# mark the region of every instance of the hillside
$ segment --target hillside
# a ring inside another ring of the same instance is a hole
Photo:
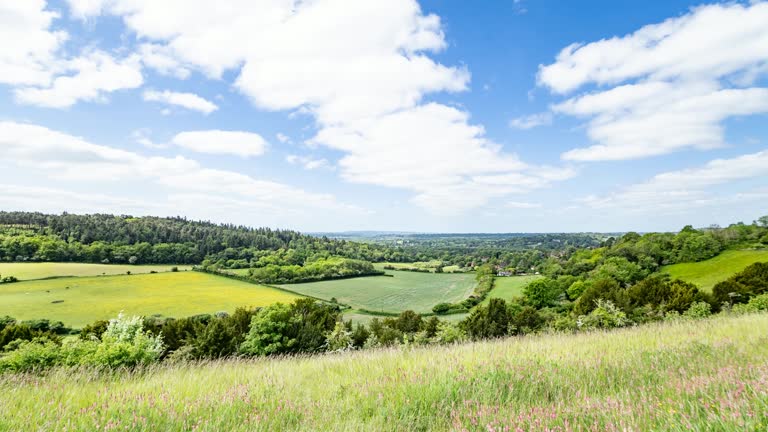
[[[681,279],[695,284],[707,291],[711,291],[714,285],[718,282],[725,280],[744,269],[751,264],[758,262],[768,262],[768,250],[727,250],[718,255],[713,258],[703,261],[691,263],[682,263],[666,266],[661,269],[661,272],[667,273],[673,278]]]
[[[141,373],[106,374],[90,371],[55,370],[43,377],[0,375],[0,430],[199,430],[203,431],[358,430],[399,431],[485,430],[645,430],[764,430],[768,422],[768,374],[766,334],[768,330],[768,314],[661,323],[616,331],[569,335],[546,335],[428,348],[378,350],[285,359],[234,360],[161,366]]]

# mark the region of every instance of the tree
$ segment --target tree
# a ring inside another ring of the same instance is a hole
[[[543,278],[532,281],[525,286],[523,290],[523,293],[528,302],[534,307],[538,309],[546,307],[554,306],[556,302],[562,294],[562,292],[557,282],[548,278]]]
[[[766,228],[768,228],[768,215],[767,215],[759,218],[758,218],[757,222],[759,226]]]

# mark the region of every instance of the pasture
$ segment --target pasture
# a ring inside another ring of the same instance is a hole
[[[516,297],[521,297],[523,294],[523,288],[532,281],[543,277],[538,275],[529,275],[525,276],[495,277],[494,287],[483,302],[480,304],[487,304],[491,298],[500,298],[509,301]]]
[[[65,325],[77,328],[96,320],[112,318],[122,311],[130,315],[148,315],[159,314],[172,317],[181,317],[204,313],[214,313],[220,311],[232,311],[238,307],[264,306],[277,302],[290,302],[299,296],[279,290],[213,275],[189,271],[185,272],[69,278],[61,278],[20,282],[0,285],[0,316],[8,315],[21,320],[43,318],[63,321]]]
[[[100,264],[84,263],[40,262],[13,262],[11,263],[0,263],[0,275],[7,276],[14,276],[20,280],[45,279],[45,278],[70,276],[74,277],[125,274],[129,271],[133,274],[156,272],[168,272],[173,267],[177,267],[180,271],[189,270],[191,266],[167,264],[157,265]]]
[[[661,272],[667,273],[672,277],[696,284],[706,291],[711,291],[716,283],[727,279],[752,264],[758,262],[768,262],[768,250],[727,250],[715,257],[704,261],[693,263],[681,263],[662,267]]]
[[[392,276],[375,276],[286,285],[283,287],[299,293],[327,300],[335,298],[340,302],[351,306],[356,309],[365,309],[376,312],[392,312],[397,313],[408,309],[421,313],[429,313],[435,304],[443,302],[459,302],[471,294],[475,286],[474,274],[452,273],[441,274],[391,271]]]
[[[162,364],[141,371],[116,374],[87,370],[58,369],[44,375],[0,375],[0,430],[259,431],[325,430],[330,431],[499,431],[510,430],[591,431],[765,431],[768,426],[768,343],[768,314],[736,316],[722,316],[705,320],[664,322],[607,332],[543,335],[455,345],[359,351],[329,355],[229,360],[196,363]]]

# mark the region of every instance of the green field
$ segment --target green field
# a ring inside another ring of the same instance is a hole
[[[328,300],[334,297],[341,303],[349,305],[356,309],[366,309],[378,312],[398,312],[409,309],[422,313],[430,312],[434,305],[441,302],[459,302],[471,294],[475,285],[474,274],[450,273],[441,274],[392,271],[393,277],[383,276],[376,276],[334,280],[299,284],[283,285],[288,289],[303,294]]]
[[[540,278],[543,276],[533,275],[526,276],[496,277],[494,281],[494,287],[483,302],[482,304],[487,304],[491,298],[501,298],[508,301],[516,297],[522,296],[522,291],[525,286],[532,281]]]
[[[611,332],[597,332],[572,335],[544,335],[439,347],[373,350],[328,355],[156,365],[147,371],[115,373],[62,369],[41,376],[0,374],[0,430],[255,431],[516,431],[765,431],[768,427],[768,314],[650,324]]]
[[[41,279],[53,277],[74,276],[88,276],[111,275],[125,274],[129,271],[133,274],[156,272],[166,272],[171,270],[174,266],[183,271],[191,269],[191,266],[167,264],[159,265],[138,265],[75,263],[41,262],[32,263],[0,263],[0,275],[7,276],[14,276],[21,280]]]
[[[668,273],[671,277],[681,279],[695,284],[707,291],[711,291],[716,283],[727,279],[731,276],[741,271],[748,266],[756,262],[768,262],[768,250],[728,250],[711,259],[695,263],[683,263],[662,267],[661,272]]]
[[[298,296],[278,290],[213,275],[195,272],[169,273],[48,279],[0,285],[0,316],[9,315],[18,319],[31,319],[44,318],[63,321],[68,326],[79,327],[99,319],[114,318],[121,310],[127,314],[144,315],[161,314],[165,316],[180,317],[203,313],[214,313],[220,311],[232,311],[239,306],[262,306],[277,302],[290,302]],[[63,303],[51,303],[62,299]]]

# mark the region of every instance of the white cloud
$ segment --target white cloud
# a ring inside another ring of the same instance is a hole
[[[515,118],[510,121],[510,127],[517,129],[525,130],[533,128],[540,126],[549,125],[552,123],[553,117],[550,112],[544,112]]]
[[[313,170],[315,169],[329,167],[329,163],[327,159],[321,158],[316,158],[294,155],[286,155],[286,161],[291,164],[297,164],[301,165],[304,169],[309,170]]]
[[[276,135],[276,139],[281,143],[287,143],[291,141],[290,137],[282,133],[277,133]]]
[[[75,72],[71,75],[64,75],[56,77],[49,86],[35,87],[24,87],[16,89],[15,94],[16,100],[20,103],[55,108],[65,108],[73,105],[81,100],[90,101],[103,101],[108,93],[123,89],[129,89],[136,88],[142,85],[143,81],[140,62],[137,56],[130,56],[124,59],[117,60],[107,53],[100,51],[92,51],[74,59],[60,62],[63,70]]]
[[[180,79],[185,79],[189,77],[191,73],[188,67],[184,66],[181,62],[170,53],[168,47],[155,44],[142,44],[139,48],[139,54],[144,65],[155,70],[159,73],[163,75],[173,76]]]
[[[768,150],[729,159],[715,159],[700,167],[662,173],[645,182],[629,186],[618,192],[604,196],[589,196],[581,201],[593,208],[619,208],[649,212],[656,212],[662,210],[671,210],[690,209],[710,205],[721,204],[726,201],[738,198],[742,200],[759,199],[764,195],[747,193],[743,194],[715,193],[712,187],[750,179],[768,179]]]
[[[250,202],[252,207],[256,206],[289,212],[305,212],[312,209],[333,212],[362,212],[359,208],[338,202],[332,195],[313,193],[281,183],[257,179],[237,172],[206,168],[193,160],[182,157],[150,157],[127,151],[90,143],[82,138],[32,124],[9,122],[0,122],[0,151],[5,157],[0,160],[0,165],[15,165],[61,183],[74,183],[85,189],[110,183],[114,186],[128,184],[138,191],[166,194],[179,200],[178,195],[205,197],[207,202],[215,202],[224,191],[229,199]],[[200,214],[200,201],[187,201],[184,208],[192,214]],[[105,203],[123,202],[132,203],[132,199],[113,198]],[[78,198],[85,210],[93,200]],[[170,206],[171,214],[178,214],[180,207]],[[81,208],[75,202],[65,208]],[[72,193],[64,198],[85,194]],[[36,195],[46,195],[41,190]]]
[[[546,187],[553,179],[550,170],[541,170],[521,162],[516,155],[503,152],[501,147],[487,139],[482,126],[470,125],[467,113],[441,104],[432,103],[371,119],[358,121],[355,125],[323,128],[311,142],[348,153],[338,162],[342,177],[352,182],[372,184],[407,189],[416,192],[413,202],[436,212],[455,213],[485,204],[489,199],[512,193],[524,193],[537,188]]]
[[[512,209],[533,209],[540,208],[543,206],[539,203],[535,203],[523,202],[510,201],[512,202],[506,202],[505,207]]]
[[[574,44],[567,47],[558,55],[555,63],[540,67],[538,82],[557,93],[569,93],[591,84],[597,86],[597,91],[572,97],[552,108],[556,112],[589,118],[587,133],[595,145],[568,151],[562,155],[564,159],[586,161],[632,159],[665,154],[684,149],[709,149],[725,145],[722,122],[729,117],[768,113],[768,89],[750,86],[768,71],[768,2],[757,2],[751,5],[735,3],[711,5],[695,8],[688,14],[653,25],[646,26],[631,34],[586,44]]]
[[[7,0],[0,2],[0,83],[15,85],[46,85],[50,82],[52,72],[51,67],[55,60],[57,52],[67,37],[67,32],[51,30],[51,23],[58,17],[58,13],[44,9],[46,5],[45,0],[25,0],[21,1]]]
[[[265,153],[268,146],[267,142],[258,134],[250,132],[236,131],[210,130],[204,130],[200,131],[192,131],[182,132],[176,135],[171,139],[171,143],[176,145],[196,152],[212,154],[231,154],[246,158],[246,157],[259,156]]]
[[[174,92],[166,90],[161,92],[152,90],[148,90],[143,93],[143,100],[148,101],[160,102],[166,104],[180,106],[192,110],[198,111],[207,114],[217,110],[218,106],[211,102],[193,93],[179,92]]]
[[[149,136],[151,132],[149,129],[143,128],[132,132],[131,137],[139,144],[147,148],[154,149],[163,149],[168,147],[168,144],[154,143]]]
[[[459,212],[486,203],[489,199],[512,193],[524,193],[557,180],[545,178],[485,137],[483,127],[470,124],[468,113],[437,103],[422,104],[425,93],[466,91],[471,76],[465,67],[442,65],[428,56],[447,48],[440,17],[422,12],[417,0],[358,0],[320,0],[305,2],[278,0],[233,0],[224,8],[204,0],[159,2],[147,0],[69,0],[77,16],[87,18],[103,14],[119,15],[140,40],[153,42],[145,51],[159,56],[156,64],[144,63],[166,74],[180,68],[199,71],[213,78],[221,78],[226,70],[236,72],[235,87],[260,108],[270,110],[290,110],[313,115],[320,131],[308,142],[343,152],[338,166],[341,177],[347,181],[399,188],[414,192],[413,202],[434,211]],[[483,183],[491,175],[507,175],[491,185]],[[306,168],[325,164],[321,160],[299,162]]]

